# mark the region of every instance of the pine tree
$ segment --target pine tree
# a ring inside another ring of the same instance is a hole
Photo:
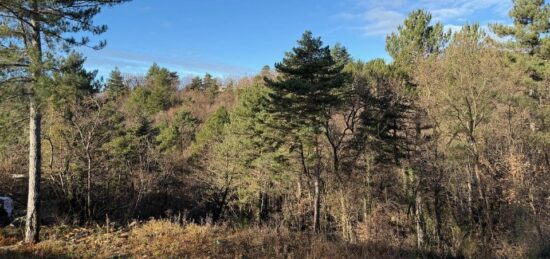
[[[220,88],[220,86],[217,79],[212,77],[212,75],[208,73],[204,76],[203,83],[203,91],[206,93],[210,100],[210,103],[214,103],[215,99],[219,92]]]
[[[148,71],[145,80],[145,84],[136,88],[132,93],[127,104],[132,111],[138,115],[143,116],[150,116],[174,106],[176,104],[177,98],[176,94],[177,92],[178,77],[176,73],[172,72],[165,68],[162,68],[156,64],[153,64]]]
[[[63,59],[58,69],[52,73],[52,79],[51,84],[56,86],[48,89],[47,94],[50,103],[59,111],[68,111],[71,106],[77,105],[85,98],[97,93],[99,91],[100,85],[96,79],[97,71],[87,71],[84,67],[84,63],[86,59],[79,54],[73,53]]]
[[[331,113],[331,108],[338,106],[341,101],[338,91],[344,84],[347,76],[342,71],[344,66],[335,61],[328,46],[324,46],[320,38],[315,38],[311,32],[306,31],[298,42],[298,46],[293,48],[292,52],[287,52],[282,62],[275,64],[278,75],[276,80],[266,78],[267,85],[273,92],[270,96],[272,103],[271,111],[278,120],[284,121],[284,125],[276,122],[273,127],[286,129],[289,135],[289,141],[301,152],[306,145],[311,145],[315,151],[315,163],[311,173],[314,177],[314,212],[313,227],[315,231],[320,231],[321,173],[320,149],[319,140],[323,129],[330,119]],[[302,162],[304,173],[309,174],[309,169]]]
[[[215,92],[219,89],[219,85],[217,81],[211,74],[207,73],[206,73],[202,81],[203,81],[203,85],[202,88],[204,91]]]
[[[223,130],[226,124],[230,123],[230,117],[228,112],[226,108],[222,106],[208,118],[200,130],[197,132],[195,140],[191,148],[194,153],[199,153],[204,151],[208,148],[211,143],[217,142],[221,142],[223,137]]]
[[[115,68],[111,73],[106,85],[106,89],[105,89],[108,95],[116,98],[125,95],[129,90],[127,86],[125,85],[123,76],[118,68]]]
[[[191,82],[187,87],[188,89],[195,90],[201,90],[203,86],[203,84],[202,79],[198,76],[194,77],[193,77]]]
[[[509,49],[510,63],[521,71],[524,76],[526,89],[523,90],[526,94],[528,102],[524,99],[522,105],[529,109],[532,116],[529,124],[532,125],[532,130],[537,136],[540,147],[538,152],[547,158],[549,154],[543,146],[550,144],[550,61],[550,2],[542,0],[514,0],[514,5],[509,14],[514,22],[513,25],[494,24],[490,26],[496,34],[502,37],[508,37],[509,41],[498,42],[500,46]]]
[[[275,64],[275,68],[279,74],[276,80],[267,79],[267,86],[273,90],[271,96],[274,106],[274,112],[275,112],[290,123],[287,127],[294,128],[299,128],[305,125],[315,128],[320,128],[329,118],[328,108],[339,104],[340,98],[334,94],[334,91],[342,86],[345,80],[345,77],[342,72],[343,66],[336,63],[328,46],[324,47],[320,38],[313,37],[312,33],[307,31],[298,42],[298,46],[293,48],[292,52],[287,52],[285,57],[281,63]]]
[[[90,40],[87,36],[78,39],[70,35],[85,32],[90,32],[96,35],[106,32],[107,26],[95,26],[92,20],[94,16],[98,14],[103,6],[111,6],[126,1],[124,0],[81,0],[59,1],[21,0],[3,0],[0,4],[0,51],[1,61],[0,66],[2,70],[13,71],[7,81],[18,81],[26,82],[28,87],[30,114],[29,133],[29,193],[27,207],[27,222],[25,234],[25,242],[34,243],[39,241],[40,219],[40,214],[41,144],[41,129],[43,92],[48,86],[45,79],[48,69],[46,57],[55,57],[56,50],[69,50],[74,47],[88,45]],[[101,41],[94,48],[99,49],[105,46],[105,42]]]
[[[146,88],[150,91],[150,95],[147,101],[148,106],[153,113],[155,113],[161,110],[165,110],[174,105],[176,101],[177,84],[179,79],[177,74],[168,70],[168,69],[159,67],[157,64],[153,64],[149,70],[146,77]]]
[[[346,48],[339,43],[338,43],[333,47],[331,49],[331,54],[336,63],[344,67],[349,64],[352,60],[352,59],[348,52]]]
[[[439,23],[431,25],[432,15],[424,10],[415,10],[408,15],[403,24],[398,27],[398,31],[390,34],[386,39],[386,49],[391,57],[393,58],[394,64],[406,76],[411,73],[415,62],[420,58],[424,58],[432,54],[441,52],[448,41],[450,36],[450,32],[445,32],[443,24]]]
[[[160,132],[156,139],[158,143],[158,148],[162,151],[181,151],[185,149],[190,144],[194,137],[194,132],[198,123],[197,119],[193,117],[191,113],[185,109],[180,108],[173,117],[168,120],[161,122],[159,128]]]
[[[503,37],[508,36],[512,36],[515,40],[515,44],[530,55],[538,55],[547,59],[550,58],[550,40],[547,36],[550,31],[550,4],[544,2],[546,0],[514,0],[514,5],[509,14],[515,23],[511,26],[499,24],[492,25],[493,31],[498,35]]]
[[[270,90],[261,84],[257,83],[239,90],[238,100],[234,108],[228,114],[230,118],[225,118],[225,114],[222,110],[214,114],[199,134],[197,143],[206,143],[205,140],[210,140],[206,151],[208,179],[215,187],[214,197],[216,208],[214,215],[215,221],[222,216],[224,208],[231,203],[243,208],[249,208],[254,213],[259,223],[268,218],[269,214],[268,202],[270,195],[280,193],[281,189],[273,186],[288,186],[293,180],[293,171],[288,168],[286,151],[283,147],[281,141],[284,132],[274,130],[268,126],[272,119],[272,115],[268,112],[269,102],[266,98]],[[261,199],[258,204],[258,195]],[[236,196],[236,200],[230,198]]]

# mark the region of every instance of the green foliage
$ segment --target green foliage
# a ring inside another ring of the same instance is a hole
[[[227,128],[227,133],[234,137],[238,138],[239,146],[244,147],[240,151],[245,159],[241,161],[247,168],[258,168],[277,173],[281,172],[280,167],[284,165],[286,157],[283,152],[284,148],[282,140],[285,133],[270,127],[274,122],[273,114],[269,112],[269,104],[268,96],[271,91],[266,87],[262,85],[254,85],[243,90],[239,95],[238,102],[231,114],[231,122]]]
[[[282,146],[283,132],[275,130],[269,126],[273,119],[272,115],[268,110],[270,104],[268,99],[269,89],[261,84],[256,84],[240,90],[237,104],[229,114],[229,121],[225,117],[225,113],[221,112],[215,118],[216,122],[209,125],[220,125],[220,117],[225,123],[223,129],[217,133],[221,135],[210,142],[211,147],[209,151],[207,169],[211,175],[212,183],[219,190],[235,196],[236,200],[226,202],[239,207],[255,209],[256,198],[260,192],[283,193],[283,186],[288,186],[290,181],[294,180],[288,164],[288,151]],[[200,131],[201,138],[206,135]],[[219,129],[220,127],[209,127]]]
[[[187,87],[193,90],[204,91],[214,95],[218,93],[220,86],[218,80],[214,78],[211,74],[208,73],[207,72],[203,78],[198,77],[198,76],[193,78],[191,82]]]
[[[140,118],[135,125],[125,127],[127,128],[121,132],[118,136],[114,136],[110,141],[104,144],[103,149],[108,152],[113,158],[115,164],[120,165],[136,164],[139,160],[139,157],[145,152],[147,152],[148,145],[154,142],[153,140],[157,133],[148,120]]]
[[[203,78],[198,77],[194,77],[191,82],[186,88],[197,91],[206,95],[207,99],[208,97],[209,104],[213,104],[216,98],[220,92],[220,85],[219,81],[207,72]]]
[[[41,199],[49,204],[61,204],[53,217],[89,219],[80,215],[86,205],[92,208],[92,220],[128,222],[134,218],[187,216],[184,220],[228,219],[228,226],[251,222],[265,225],[292,235],[312,226],[330,237],[352,243],[395,246],[397,255],[439,257],[531,257],[545,240],[549,225],[548,148],[550,141],[550,66],[548,60],[548,5],[538,0],[517,0],[511,13],[514,26],[495,25],[495,32],[511,41],[491,41],[478,24],[466,25],[452,36],[440,23],[433,24],[429,12],[413,11],[398,30],[387,37],[387,49],[394,62],[388,65],[382,58],[364,62],[354,60],[340,43],[331,48],[307,31],[273,71],[266,65],[258,75],[231,82],[231,88],[221,89],[221,82],[210,74],[193,78],[186,90],[178,91],[178,74],[153,64],[143,80],[136,78],[140,85],[130,89],[117,68],[112,72],[101,95],[93,72],[84,70],[84,58],[78,54],[58,55],[59,48],[78,46],[86,42],[56,37],[84,31],[99,33],[105,29],[87,24],[103,4],[114,4],[120,1],[26,1],[4,0],[0,8],[0,192],[22,191],[7,175],[26,170],[24,145],[27,139],[22,120],[28,119],[28,96],[34,94],[47,101],[39,104],[45,122],[42,155],[48,163],[42,166],[46,191]],[[34,40],[24,32],[35,29],[10,16],[9,8],[16,9],[23,18],[40,20],[44,24],[44,54],[21,47],[21,42]],[[146,238],[155,224],[130,233]],[[227,240],[215,240],[218,245],[228,245]],[[66,18],[49,17],[56,12]],[[377,257],[392,257],[387,253]]]
[[[467,42],[471,42],[481,44],[485,44],[484,40],[488,39],[486,33],[482,30],[479,24],[466,24],[462,26],[461,30],[457,32],[452,35],[452,44],[460,44],[460,43],[465,41]]]
[[[9,156],[15,150],[21,149],[23,145],[27,143],[27,136],[25,128],[27,125],[26,121],[28,118],[28,110],[27,99],[23,90],[24,89],[21,85],[14,83],[10,84],[4,85],[0,88],[0,153],[0,157]]]
[[[276,151],[281,144],[280,131],[273,130],[270,126],[274,120],[273,116],[269,111],[269,107],[270,103],[268,99],[271,92],[266,86],[260,84],[256,84],[241,91],[238,96],[238,102],[236,106],[232,111],[231,116],[231,125],[230,132],[243,138],[243,141],[248,141],[247,147],[250,147],[252,154],[258,156],[263,153],[268,153]]]
[[[386,64],[383,59],[375,59],[365,63],[361,61],[355,62],[350,65],[347,69],[351,71],[354,76],[360,76],[362,80],[367,81],[357,85],[362,89],[356,89],[360,93],[366,91],[372,87],[374,91],[378,87],[382,87],[384,83],[387,83],[388,79],[391,79],[392,75],[392,67]]]
[[[197,128],[198,120],[192,116],[190,112],[185,109],[180,109],[175,113],[174,117],[162,122],[159,127],[160,132],[156,139],[158,143],[158,148],[163,151],[182,151],[193,141],[195,128]]]
[[[0,7],[0,15],[2,19],[0,26],[0,40],[4,43],[0,47],[0,68],[10,70],[9,79],[17,81],[31,81],[35,83],[28,86],[35,95],[35,101],[39,101],[43,91],[48,97],[50,93],[49,84],[39,83],[45,79],[39,77],[48,77],[46,72],[54,70],[59,49],[67,53],[75,47],[90,45],[90,40],[88,36],[75,37],[75,35],[82,35],[86,32],[90,32],[96,36],[108,30],[105,25],[94,25],[92,19],[101,11],[101,7],[123,3],[128,0],[92,0],[70,1],[39,1],[5,0]],[[101,40],[96,46],[92,45],[96,50],[105,46],[105,42]],[[78,63],[77,58],[69,58],[69,62],[74,62]]]
[[[360,121],[357,132],[356,138],[356,142],[366,141],[370,149],[376,152],[377,156],[380,161],[391,161],[397,164],[404,154],[403,154],[405,143],[402,133],[406,128],[407,112],[411,109],[398,83],[398,79],[394,73],[392,66],[386,64],[384,60],[380,59],[376,59],[366,63],[360,62],[353,63],[350,68],[354,76],[354,89],[363,104],[363,110],[359,115]]]
[[[150,68],[145,79],[145,85],[137,87],[132,93],[127,104],[129,108],[133,113],[145,116],[152,116],[175,105],[177,100],[177,89],[178,77],[175,72],[170,72],[168,69],[159,67],[157,64],[153,64]]]
[[[85,58],[78,54],[73,53],[63,60],[57,71],[53,73],[51,84],[52,86],[47,88],[50,90],[49,96],[50,102],[58,109],[66,108],[79,102],[84,98],[92,95],[98,92],[100,87],[99,83],[95,79],[98,71],[87,72],[84,67]]]
[[[333,47],[331,49],[331,55],[336,63],[340,66],[344,67],[349,64],[352,60],[352,59],[346,48],[339,43],[338,43]]]
[[[536,55],[546,59],[550,58],[550,41],[547,36],[550,31],[550,4],[544,2],[546,0],[514,0],[514,5],[509,14],[515,23],[511,26],[496,24],[492,25],[492,28],[495,33],[500,36],[512,36],[515,40],[515,45],[530,55]]]
[[[450,36],[450,31],[445,33],[443,24],[439,23],[431,25],[432,15],[424,10],[415,10],[409,14],[402,25],[397,28],[397,32],[391,33],[386,39],[386,49],[397,67],[405,75],[411,73],[415,62],[419,59],[425,58],[433,54],[440,53],[443,49],[448,41]]]
[[[105,90],[109,96],[111,96],[115,98],[126,95],[129,91],[128,87],[125,85],[124,80],[120,71],[118,68],[115,68],[110,74],[109,78],[105,87]]]
[[[342,73],[344,63],[335,61],[328,46],[324,47],[320,38],[315,38],[311,32],[306,31],[298,42],[298,46],[293,48],[292,52],[287,52],[282,62],[275,65],[278,75],[276,80],[267,79],[267,86],[273,91],[270,95],[273,104],[272,111],[281,119],[285,121],[285,125],[275,125],[276,127],[299,128],[307,125],[316,128],[321,127],[329,118],[329,109],[339,105],[341,100],[336,93],[346,82],[347,74]]]
[[[549,106],[550,94],[548,86],[550,82],[550,38],[550,4],[543,0],[515,0],[513,7],[509,14],[515,23],[511,26],[499,24],[494,24],[491,26],[493,30],[498,36],[505,37],[511,37],[511,40],[504,42],[502,45],[512,50],[509,54],[510,62],[513,68],[520,70],[524,76],[523,81],[528,98],[522,98],[521,105],[528,108],[535,119],[530,122],[537,134],[537,141],[542,141],[542,143],[550,143],[550,119]]]
[[[202,81],[203,81],[203,85],[202,89],[208,92],[215,93],[219,90],[219,85],[218,81],[214,78],[213,78],[211,74],[207,73],[206,73]]]
[[[186,87],[192,90],[201,90],[203,87],[203,83],[201,78],[197,76],[195,77],[193,77],[191,83]]]
[[[212,143],[219,142],[223,142],[223,133],[225,125],[230,122],[230,117],[228,112],[225,107],[222,106],[213,114],[208,118],[200,130],[197,132],[195,140],[191,148],[193,151],[193,153],[199,153],[204,151]]]

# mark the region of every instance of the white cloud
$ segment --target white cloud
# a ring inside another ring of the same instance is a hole
[[[445,24],[452,24],[450,28],[456,29],[459,24],[463,24],[467,22],[483,22],[478,20],[478,14],[489,14],[494,19],[500,19],[505,17],[512,4],[512,0],[388,0],[384,1],[376,0],[348,0],[355,3],[354,8],[360,11],[339,13],[333,17],[347,23],[353,23],[352,29],[360,28],[362,34],[366,36],[385,35],[395,30],[410,11],[417,9],[423,9],[432,13],[434,21],[442,22]]]
[[[461,30],[463,26],[460,25],[448,24],[444,26],[444,30],[446,31],[450,30],[453,34],[454,33],[461,31]]]
[[[333,15],[334,20],[335,19],[342,20],[355,20],[361,18],[362,15],[361,14],[345,12],[341,12],[343,13],[339,13],[335,15]]]
[[[465,19],[464,17],[469,11],[468,9],[460,7],[456,7],[458,8],[444,8],[432,10],[431,12],[434,20],[439,21],[443,21],[453,19]]]
[[[231,75],[244,75],[253,74],[257,71],[253,69],[222,63],[216,61],[197,59],[186,57],[171,57],[152,55],[141,53],[114,50],[107,48],[97,52],[101,55],[89,55],[86,65],[93,69],[98,69],[101,75],[106,75],[117,66],[123,71],[132,74],[142,74],[146,72],[150,65],[156,62],[160,65],[166,67],[179,73],[183,76],[188,75],[196,75],[203,74],[207,72],[221,77]],[[85,53],[90,50],[84,49]]]
[[[381,8],[378,8],[370,10],[365,13],[363,18],[366,22],[366,25],[362,29],[363,34],[367,36],[380,35],[385,35],[397,28],[404,18],[403,14],[396,11],[388,10]]]

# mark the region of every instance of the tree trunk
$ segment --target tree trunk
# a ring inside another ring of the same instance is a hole
[[[40,221],[40,190],[41,168],[41,115],[36,106],[35,100],[31,100],[30,105],[29,141],[29,178],[26,222],[25,235],[25,243],[36,243],[39,241]]]
[[[92,204],[91,189],[92,177],[92,173],[91,158],[89,152],[87,151],[87,198],[86,202],[87,218],[89,222],[92,218]]]
[[[333,169],[335,174],[338,175],[339,173],[340,168],[339,167],[340,161],[339,163],[338,147],[336,146],[332,146],[333,158]]]
[[[531,208],[533,215],[533,217],[537,232],[541,244],[544,244],[545,240],[544,241],[544,236],[540,221],[539,220],[537,210],[535,205],[535,201],[532,188],[529,188],[528,194],[529,198],[529,204]]]
[[[424,235],[421,211],[422,211],[422,200],[421,196],[417,193],[415,199],[415,219],[416,223],[417,241],[417,247],[418,249],[422,249],[424,241]]]
[[[317,234],[320,230],[320,172],[316,172],[314,182],[314,220],[313,224],[314,230]]]
[[[258,222],[261,224],[267,220],[269,215],[269,209],[268,211],[269,203],[269,198],[266,192],[260,191],[259,196],[259,207]]]
[[[493,237],[492,226],[492,222],[491,218],[489,201],[487,196],[484,190],[485,186],[481,177],[479,160],[477,157],[474,166],[474,174],[476,178],[478,193],[480,201],[481,199],[480,206],[482,210],[480,217],[485,217],[485,224],[483,224],[483,221],[480,221],[484,236],[484,240],[487,239],[486,243],[490,241]]]
[[[437,243],[439,255],[442,256],[443,254],[444,239],[442,231],[442,203],[440,195],[441,195],[441,187],[439,182],[440,180],[439,179],[437,184],[436,182],[436,186],[434,189],[434,200],[436,227]]]
[[[25,233],[25,243],[37,243],[39,240],[40,224],[40,192],[41,170],[41,114],[38,101],[36,98],[34,88],[30,90],[29,114],[29,173],[27,209]],[[30,22],[33,27],[33,35],[31,39],[31,44],[32,52],[30,56],[31,65],[30,67],[33,83],[36,85],[43,73],[42,66],[41,28],[38,15],[38,1],[33,1],[32,4],[33,13]]]
[[[467,188],[467,198],[468,214],[468,218],[470,222],[473,222],[473,210],[472,187],[472,183],[473,179],[471,170],[468,167],[467,173],[468,171]]]
[[[353,228],[353,223],[349,213],[345,195],[343,191],[341,191],[340,194],[341,217],[341,219],[342,235],[344,240],[353,244],[355,244],[356,243],[356,239],[355,234]]]

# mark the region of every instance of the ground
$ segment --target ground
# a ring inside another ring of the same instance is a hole
[[[22,229],[13,227],[2,229],[0,239],[0,257],[5,258],[147,258],[409,258],[419,257],[419,254],[394,247],[364,243],[352,244],[305,232],[292,232],[285,229],[280,229],[256,227],[238,228],[225,226],[186,224],[178,224],[166,221],[154,220],[123,228],[117,228],[97,226],[92,228],[78,228],[65,226],[47,227],[43,229],[42,234],[43,241],[36,245],[21,245]]]

